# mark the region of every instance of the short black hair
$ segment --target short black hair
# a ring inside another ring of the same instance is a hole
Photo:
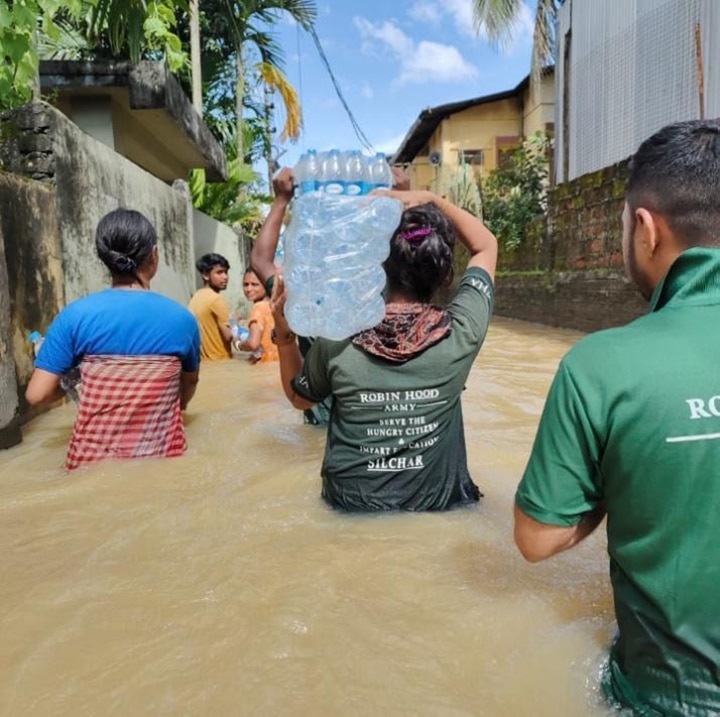
[[[196,268],[200,274],[205,274],[211,271],[214,267],[219,266],[227,270],[230,270],[230,265],[227,259],[219,253],[209,253],[200,257],[196,262]]]
[[[428,203],[405,210],[400,222],[390,241],[390,253],[383,265],[386,273],[389,288],[411,296],[420,301],[429,301],[438,289],[452,277],[454,247],[457,239],[455,231],[450,221],[434,204]]]
[[[626,199],[631,211],[643,206],[663,216],[679,242],[688,247],[700,245],[720,245],[720,120],[695,120],[671,124],[661,129],[642,143],[630,162]]]
[[[108,268],[112,274],[118,276],[123,275],[134,276],[137,269],[152,252],[157,243],[157,236],[154,227],[144,215],[134,210],[119,208],[108,213],[98,223],[95,239],[98,256]]]

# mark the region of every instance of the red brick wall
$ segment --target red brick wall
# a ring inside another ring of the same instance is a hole
[[[547,215],[528,229],[528,235],[522,246],[512,252],[501,248],[496,287],[496,315],[580,330],[588,332],[626,323],[643,314],[648,307],[624,275],[621,247],[622,227],[621,218],[627,173],[627,160],[551,189],[548,198]]]

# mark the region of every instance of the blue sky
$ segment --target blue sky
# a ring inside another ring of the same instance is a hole
[[[491,47],[485,37],[473,32],[470,0],[318,0],[317,32],[342,92],[362,130],[378,151],[393,152],[421,111],[428,107],[492,93],[512,88],[529,72],[533,14],[528,6],[514,29],[511,42],[500,48]],[[287,143],[287,152],[279,159],[282,165],[293,165],[301,151],[311,148],[321,150],[333,147],[344,149],[362,148],[317,53],[311,37],[289,22],[280,22],[275,33],[286,55],[286,74],[299,93],[304,113],[304,130],[297,144]]]

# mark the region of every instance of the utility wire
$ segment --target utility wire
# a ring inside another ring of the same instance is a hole
[[[313,26],[311,26],[308,31],[312,37],[323,64],[329,75],[337,95],[348,116],[354,131],[363,146],[371,152],[375,149],[360,127],[345,99],[328,61],[318,36]]]

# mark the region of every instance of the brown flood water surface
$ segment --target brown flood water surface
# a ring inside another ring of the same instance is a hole
[[[319,497],[324,430],[306,426],[280,393],[277,364],[250,366],[238,360],[202,367],[200,387],[187,415],[189,450],[183,458],[99,464],[67,476],[61,468],[74,414],[71,404],[49,412],[24,427],[24,444],[0,454],[0,544],[3,550],[0,589],[0,717],[160,715],[491,717],[580,717],[606,714],[598,704],[598,671],[614,626],[603,530],[573,551],[539,565],[525,564],[512,543],[512,498],[530,449],[546,392],[560,357],[580,335],[521,323],[495,320],[468,382],[463,404],[471,473],[486,495],[480,506],[441,514],[346,515],[328,508]]]

